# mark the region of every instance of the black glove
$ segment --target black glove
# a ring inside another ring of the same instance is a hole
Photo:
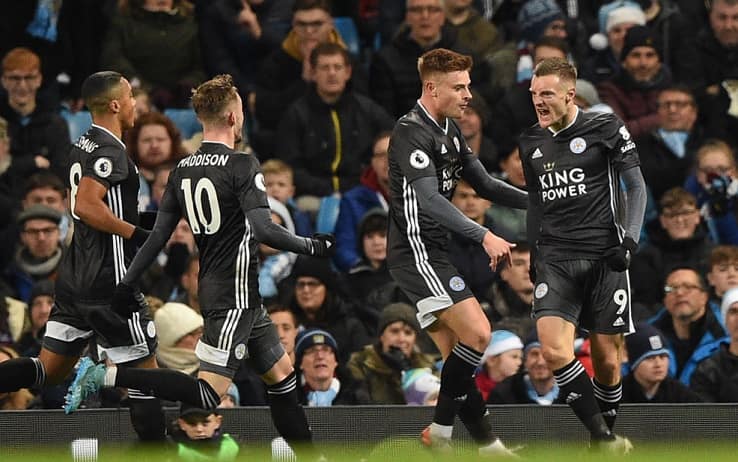
[[[111,309],[116,313],[125,318],[130,318],[132,313],[136,312],[145,307],[146,307],[146,302],[139,290],[133,287],[121,282],[115,288],[111,302]]]
[[[411,359],[405,355],[400,348],[395,346],[391,346],[387,352],[382,352],[380,355],[385,362],[390,368],[401,371],[412,369]]]
[[[620,245],[609,250],[605,255],[607,265],[613,270],[618,272],[622,272],[628,269],[630,264],[632,254],[637,249],[638,245],[631,237],[625,237]]]
[[[132,235],[130,239],[135,243],[137,247],[142,247],[148,237],[151,233],[151,232],[139,226],[136,226]]]
[[[311,240],[312,246],[310,255],[314,256],[321,257],[329,257],[333,255],[335,248],[335,237],[331,234],[317,233],[312,236]]]

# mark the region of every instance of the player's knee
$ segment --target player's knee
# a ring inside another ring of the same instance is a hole
[[[541,352],[544,359],[549,367],[553,370],[559,369],[571,362],[574,357],[573,353],[564,348],[562,348],[556,345],[541,345]]]
[[[482,329],[477,329],[468,332],[461,337],[461,342],[471,348],[472,348],[478,352],[484,352],[489,344],[491,338],[491,334],[489,329],[486,330]]]
[[[612,383],[616,382],[620,374],[620,365],[617,357],[612,358],[608,357],[600,360],[593,365],[599,380],[600,378],[607,383]]]

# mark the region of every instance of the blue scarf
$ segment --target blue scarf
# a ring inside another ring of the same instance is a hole
[[[524,381],[526,388],[527,394],[530,399],[540,405],[551,405],[557,398],[559,393],[559,389],[558,385],[554,382],[553,388],[547,393],[543,395],[539,395],[535,388],[533,386],[528,374],[524,375]]]
[[[689,134],[687,131],[678,130],[672,131],[659,128],[657,131],[660,136],[666,145],[679,159],[684,159],[686,152],[686,144]]]

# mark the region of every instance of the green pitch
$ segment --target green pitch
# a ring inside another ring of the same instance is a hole
[[[549,444],[537,442],[518,450],[523,462],[580,462],[588,461],[605,462],[609,461],[630,462],[734,462],[738,460],[738,444],[695,442],[678,446],[661,444],[636,443],[634,453],[624,457],[610,457],[589,452],[583,445],[575,444],[565,446],[558,443]],[[459,462],[502,459],[482,459],[468,447],[457,448],[453,455],[443,456],[433,455],[419,445],[418,441],[404,440],[391,440],[372,447],[359,447],[348,445],[321,446],[329,462],[379,462],[389,461],[410,462],[433,461],[449,461]],[[134,449],[107,445],[101,442],[97,460],[103,462],[153,462],[176,461],[174,454],[163,451]],[[60,462],[73,461],[69,445],[46,448],[13,449],[0,447],[0,459],[4,462],[26,462],[47,461]],[[272,461],[268,444],[251,446],[243,445],[237,461]]]

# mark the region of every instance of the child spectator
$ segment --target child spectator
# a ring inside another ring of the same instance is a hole
[[[283,161],[276,159],[270,159],[262,164],[262,170],[265,181],[267,195],[273,197],[286,206],[290,213],[295,229],[295,233],[300,236],[310,236],[313,232],[313,226],[309,214],[298,209],[294,199],[295,188],[292,168]]]
[[[261,266],[259,270],[259,291],[262,298],[266,300],[275,298],[279,295],[277,285],[290,274],[295,261],[298,256],[294,253],[275,249],[260,242],[259,247]],[[271,211],[272,221],[284,227],[292,233],[295,233],[295,227],[287,207],[283,203],[268,195],[268,201]]]
[[[178,418],[172,424],[170,430],[170,438],[176,449],[176,460],[188,462],[201,462],[210,461],[227,462],[236,460],[239,452],[239,445],[230,434],[224,432],[222,428],[222,416],[216,409],[206,410],[183,405]]]
[[[523,344],[520,337],[507,330],[496,330],[492,332],[492,337],[488,346],[482,358],[482,363],[475,377],[476,385],[486,403],[491,391],[501,382],[506,378],[511,376],[517,373],[522,363],[523,349]]]

